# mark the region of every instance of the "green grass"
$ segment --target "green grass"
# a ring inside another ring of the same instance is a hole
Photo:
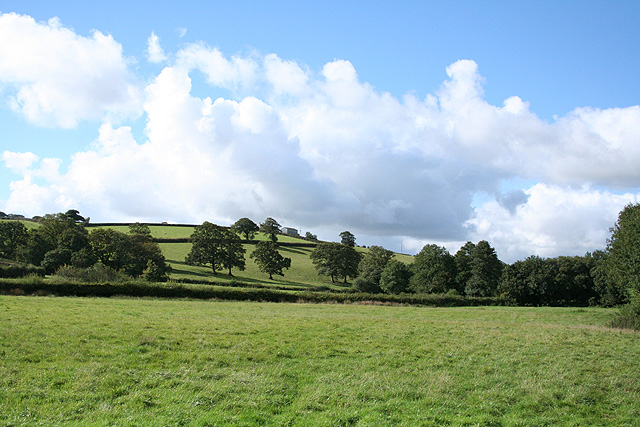
[[[60,298],[0,296],[0,425],[136,426],[140,425],[235,426],[441,426],[639,426],[640,379],[637,374],[640,351],[639,335],[604,327],[616,311],[608,309],[542,308],[433,308],[344,305],[317,305],[117,299]]]
[[[254,245],[245,244],[246,271],[240,271],[236,269],[232,269],[233,277],[227,275],[225,270],[213,276],[211,268],[206,267],[188,266],[183,262],[191,247],[191,243],[159,243],[162,251],[173,270],[171,274],[171,279],[214,280],[218,282],[229,282],[233,281],[249,283],[255,283],[268,286],[282,286],[303,288],[324,287],[335,290],[343,290],[350,287],[350,284],[337,283],[332,284],[329,277],[319,276],[309,256],[314,248],[300,247],[284,247],[278,248],[281,254],[292,259],[291,268],[284,271],[284,277],[275,275],[273,280],[269,280],[267,275],[259,271],[254,261],[250,256],[254,249]],[[397,255],[398,259],[406,260],[413,258],[407,255]],[[367,249],[358,248],[359,252]]]

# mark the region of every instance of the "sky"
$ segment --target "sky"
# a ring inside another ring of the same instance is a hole
[[[400,252],[416,254],[425,244],[438,243],[453,253],[467,241],[488,240],[502,260],[509,263],[531,256],[580,255],[603,248],[622,207],[637,202],[640,191],[640,24],[640,1],[335,1],[79,2],[54,0],[45,2],[0,1],[0,211],[31,216],[77,209],[94,222],[168,222],[201,224],[204,220],[226,226],[245,216],[259,223],[272,216],[282,225],[318,235],[323,240],[338,241],[340,231],[350,230],[360,245],[379,245]]]

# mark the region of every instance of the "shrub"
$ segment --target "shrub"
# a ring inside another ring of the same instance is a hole
[[[5,278],[18,278],[33,274],[43,277],[45,276],[45,270],[43,267],[39,267],[32,265],[28,264],[16,263],[9,263],[5,264],[0,264],[0,277]]]
[[[378,284],[373,281],[367,279],[359,276],[354,281],[352,286],[357,292],[366,293],[380,293],[381,290]]]
[[[116,271],[101,263],[97,263],[89,268],[81,268],[70,266],[64,266],[59,269],[55,276],[57,281],[62,280],[77,282],[94,283],[112,283],[123,282],[130,279],[129,277],[122,273]]]
[[[611,326],[618,328],[640,330],[640,297],[635,297],[630,303],[625,305],[621,308],[618,316],[612,321]]]

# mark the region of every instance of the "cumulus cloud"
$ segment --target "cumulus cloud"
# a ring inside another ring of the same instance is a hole
[[[319,237],[337,239],[337,233],[348,228],[365,244],[396,243],[403,239],[404,249],[417,252],[425,242],[439,242],[453,249],[468,240],[489,240],[506,262],[535,253],[545,256],[579,253],[604,247],[609,226],[614,222],[618,211],[637,196],[615,189],[638,188],[640,106],[605,110],[581,108],[548,124],[535,115],[527,102],[514,95],[497,107],[484,100],[482,76],[475,61],[460,60],[447,67],[447,78],[436,92],[421,99],[411,94],[399,99],[361,81],[355,68],[348,60],[333,60],[316,72],[296,62],[258,53],[226,57],[220,50],[198,43],[186,45],[144,90],[145,140],[136,140],[131,129],[106,120],[91,148],[75,154],[64,174],[57,164],[28,153],[4,153],[4,164],[24,178],[13,183],[12,193],[3,210],[38,214],[76,207],[100,220],[157,220],[230,223],[246,215],[258,221],[270,215],[288,225],[332,234]],[[210,97],[195,96],[191,87],[196,76],[203,76],[211,87]],[[216,96],[221,88],[228,90],[229,97]],[[486,195],[483,203],[474,202],[478,194]],[[149,54],[158,41],[149,39]],[[516,182],[534,183],[517,187]]]
[[[501,257],[509,261],[520,259],[533,254],[545,257],[561,255],[582,255],[587,252],[605,248],[607,239],[610,235],[608,230],[613,224],[619,211],[628,203],[637,203],[639,193],[614,194],[610,192],[584,187],[577,189],[544,184],[537,184],[523,191],[527,197],[526,201],[520,204],[512,211],[495,201],[490,201],[477,208],[472,218],[466,222],[471,231],[471,237],[477,240],[484,239],[492,242]]]
[[[161,63],[166,61],[167,57],[163,49],[160,45],[159,38],[153,31],[147,41],[147,56],[149,61],[153,63]]]
[[[106,114],[118,118],[138,114],[140,105],[139,92],[128,69],[128,64],[122,53],[122,46],[109,36],[95,30],[90,37],[80,36],[62,25],[59,19],[53,18],[46,22],[37,22],[28,16],[11,13],[0,15],[0,71],[0,82],[14,90],[10,102],[14,110],[23,114],[29,121],[39,125],[66,127],[74,127],[79,120],[102,118]]]

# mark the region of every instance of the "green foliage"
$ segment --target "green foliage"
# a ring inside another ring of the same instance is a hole
[[[150,240],[152,236],[150,227],[146,224],[142,224],[138,222],[129,225],[129,234],[134,235],[138,235],[146,237]]]
[[[214,275],[224,267],[223,262],[223,243],[226,237],[226,230],[222,227],[206,221],[201,225],[196,228],[191,236],[192,248],[184,261],[189,265],[209,265]]]
[[[101,263],[115,270],[124,270],[132,260],[131,256],[133,245],[131,240],[128,235],[111,229],[95,229],[90,232],[89,239],[93,253]]]
[[[370,247],[368,251],[364,253],[358,267],[359,275],[365,281],[372,284],[375,287],[379,286],[382,272],[388,263],[394,256],[393,252],[382,247],[374,245]]]
[[[471,251],[471,260],[470,265],[471,269],[471,273],[469,278],[465,285],[464,291],[466,295],[483,297],[492,296],[496,294],[502,270],[502,264],[498,258],[494,248],[491,247],[487,241],[484,240],[477,243]],[[461,276],[458,272],[457,278]]]
[[[273,274],[284,276],[283,269],[289,269],[291,265],[291,258],[285,258],[278,252],[277,245],[273,242],[269,241],[267,242],[260,242],[256,244],[255,249],[251,254],[250,257],[254,259],[260,271],[269,275],[269,279],[273,279]]]
[[[316,241],[318,240],[317,235],[310,233],[312,232],[307,231],[305,234],[305,239],[312,241]]]
[[[611,307],[627,303],[629,300],[626,290],[621,283],[612,278],[607,265],[608,252],[604,251],[595,251],[592,253],[587,253],[585,256],[590,267],[590,275],[592,279],[595,293],[597,294],[597,303],[605,307]]]
[[[224,243],[223,241],[222,262],[223,266],[228,270],[228,274],[232,277],[232,268],[238,268],[241,272],[245,270],[245,250],[239,238],[233,230],[228,230],[226,236]]]
[[[612,279],[625,289],[630,299],[634,296],[640,294],[640,204],[628,205],[620,212],[617,222],[611,230],[612,234],[608,242],[607,248],[609,255],[607,258],[607,268]]]
[[[359,276],[354,279],[352,287],[357,292],[375,294],[382,292],[382,290],[379,285],[379,284],[372,281],[361,276]]]
[[[244,249],[238,237],[234,231],[208,222],[205,222],[195,229],[191,237],[193,244],[191,250],[184,261],[189,265],[210,265],[214,275],[220,270],[224,268],[228,269],[230,276],[232,268],[237,268],[244,271],[245,266]]]
[[[475,247],[474,243],[468,241],[458,250],[454,256],[456,267],[456,290],[460,291],[464,291],[464,290],[472,276],[472,271],[473,251]]]
[[[387,264],[381,274],[380,281],[380,288],[386,293],[396,294],[405,292],[408,289],[412,273],[409,266],[402,262],[395,260],[391,260]]]
[[[278,241],[278,235],[281,231],[281,226],[274,218],[268,217],[264,223],[260,224],[259,230],[269,236],[270,240],[274,243]]]
[[[124,282],[131,279],[128,276],[109,267],[99,262],[87,268],[81,268],[70,266],[64,266],[58,270],[54,278],[54,283],[66,283],[70,281],[77,283],[117,283]]]
[[[241,235],[244,234],[246,240],[254,239],[255,233],[259,231],[258,225],[250,219],[245,217],[246,218],[241,218],[232,225],[231,228]]]
[[[45,276],[46,272],[44,268],[36,266],[30,264],[26,264],[18,262],[6,261],[0,261],[0,278],[17,278],[35,274],[41,276]]]
[[[17,221],[0,220],[0,258],[15,260],[17,259],[18,251],[19,247],[27,244],[28,234],[26,227],[21,223]]]
[[[69,264],[71,260],[72,254],[71,250],[64,248],[59,248],[50,251],[46,253],[41,265],[46,270],[47,274],[52,274],[59,268],[64,265]]]
[[[342,231],[339,235],[341,238],[341,244],[352,247],[355,247],[356,238],[355,237],[351,232],[347,231]]]
[[[320,243],[311,254],[310,257],[319,275],[329,276],[333,284],[335,277],[340,277],[344,278],[344,283],[347,283],[348,277],[356,277],[358,273],[358,267],[361,257],[360,253],[356,251],[354,247],[349,246],[332,242],[327,243]]]
[[[414,263],[412,267],[413,275],[410,282],[410,288],[417,293],[444,293],[456,287],[456,269],[454,257],[443,247],[438,246],[434,244],[430,244],[423,247],[419,254],[416,255]]]

